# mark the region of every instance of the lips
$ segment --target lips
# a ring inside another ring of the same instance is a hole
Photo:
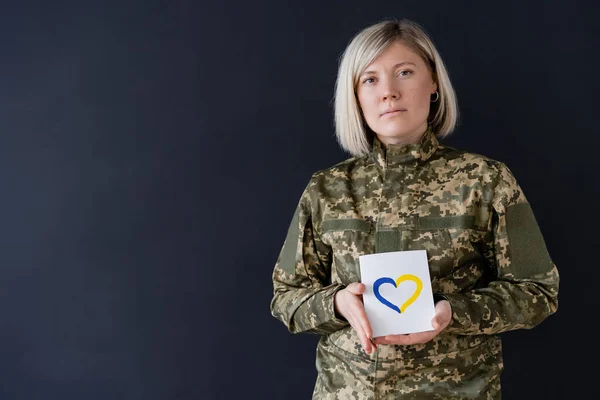
[[[383,116],[394,113],[402,112],[406,111],[406,109],[400,108],[395,108],[387,110],[385,112],[380,115]]]

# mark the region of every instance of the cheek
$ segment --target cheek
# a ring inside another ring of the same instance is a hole
[[[363,113],[363,114],[367,120],[374,117],[374,114],[378,113],[377,112],[377,106],[376,101],[366,96],[362,97],[359,97],[359,105]]]
[[[409,90],[409,96],[414,105],[421,107],[428,107],[430,102],[430,96],[429,87],[426,85],[422,85],[419,87],[414,87]]]

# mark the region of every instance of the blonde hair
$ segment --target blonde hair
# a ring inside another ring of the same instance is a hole
[[[356,87],[361,73],[396,40],[400,40],[414,51],[423,59],[430,69],[434,80],[437,84],[439,95],[439,100],[431,104],[428,122],[436,136],[443,138],[454,130],[458,120],[458,107],[456,96],[443,61],[432,41],[421,26],[414,22],[402,18],[402,20],[387,20],[368,27],[357,33],[348,45],[340,58],[337,78],[335,86],[334,111],[335,132],[340,146],[354,156],[362,156],[370,152],[373,133],[364,120],[356,94]]]

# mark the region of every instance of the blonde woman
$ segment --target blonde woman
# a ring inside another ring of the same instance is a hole
[[[530,206],[510,170],[501,162],[443,145],[439,140],[454,130],[458,116],[457,102],[446,68],[431,39],[418,24],[405,20],[390,20],[365,28],[351,40],[340,61],[335,94],[335,122],[338,141],[353,157],[330,168],[314,173],[301,197],[273,273],[274,295],[270,311],[293,332],[309,332],[322,335],[317,348],[317,380],[312,398],[318,399],[500,399],[500,376],[503,369],[500,332],[534,327],[557,310],[559,274],[549,255]],[[427,252],[435,304],[434,331],[373,338],[361,299],[366,286],[359,281],[359,255],[419,249]]]

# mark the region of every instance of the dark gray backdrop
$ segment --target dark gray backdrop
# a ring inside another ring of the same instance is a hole
[[[410,18],[424,25],[445,59],[458,95],[462,118],[458,131],[444,142],[504,161],[515,174],[535,212],[551,254],[561,273],[560,311],[534,330],[505,333],[504,397],[510,399],[578,397],[595,384],[595,372],[581,363],[598,359],[593,323],[598,302],[594,284],[600,276],[597,265],[598,130],[597,126],[599,29],[591,1],[509,1],[497,2],[429,1],[231,2],[121,0],[99,2],[59,0],[3,2],[0,11],[0,239],[0,399],[308,399],[315,380],[314,352],[317,336],[291,334],[268,313],[272,289],[270,277],[296,203],[311,173],[346,159],[333,138],[331,101],[338,57],[355,32],[386,17]]]

